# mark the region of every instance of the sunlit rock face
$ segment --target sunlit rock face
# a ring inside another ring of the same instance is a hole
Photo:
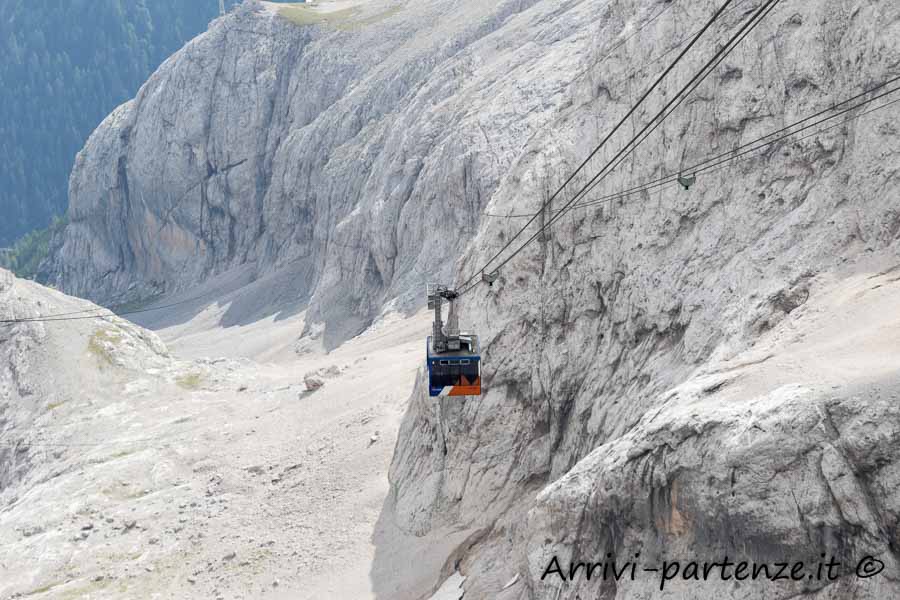
[[[338,14],[333,24],[301,26],[281,16],[276,6],[249,4],[223,18],[160,67],[134,100],[119,108],[99,127],[79,156],[71,180],[70,226],[59,240],[48,278],[67,292],[110,304],[188,288],[214,275],[248,265],[260,276],[282,271],[299,288],[294,301],[311,300],[310,322],[327,322],[326,334],[338,340],[358,332],[388,305],[407,309],[421,304],[425,280],[450,280],[456,260],[475,234],[484,207],[531,137],[550,124],[568,99],[567,72],[554,73],[550,79],[530,76],[555,40],[536,43],[527,37],[528,20],[521,17],[532,3],[515,0],[497,3],[373,2]],[[579,57],[564,56],[573,68]]]
[[[896,571],[898,462],[896,404],[897,365],[887,360],[897,324],[889,299],[897,286],[900,148],[896,105],[860,117],[858,111],[706,173],[687,191],[675,184],[570,212],[503,269],[494,287],[480,287],[463,298],[462,325],[478,330],[484,347],[484,397],[437,403],[416,387],[392,464],[393,512],[399,525],[422,536],[451,527],[478,532],[460,552],[469,597],[534,598],[618,597],[841,598],[855,581],[795,583],[784,587],[674,584],[663,593],[652,579],[630,585],[576,581],[556,586],[540,580],[549,560],[600,560],[607,554],[715,560],[726,554],[771,562],[830,554],[849,564],[871,553]],[[231,269],[250,268],[259,276],[285,273],[334,344],[359,330],[386,308],[420,306],[423,282],[465,280],[501,247],[583,160],[719,4],[711,2],[498,2],[369,2],[345,22],[302,27],[281,17],[271,6],[246,7],[224,18],[162,66],[136,98],[108,118],[81,153],[71,180],[70,221],[48,273],[64,290],[108,303],[182,289]],[[805,3],[784,1],[591,196],[602,197],[684,168],[769,133],[900,74],[900,7],[890,1]],[[585,168],[593,174],[676,92],[748,16],[757,3],[735,3],[631,120]],[[855,587],[861,599],[896,596],[891,579],[874,578]]]
[[[886,359],[897,340],[898,315],[886,306],[898,283],[898,166],[900,166],[896,105],[843,123],[846,116],[701,176],[689,191],[674,185],[570,212],[500,272],[500,280],[465,297],[464,317],[483,336],[486,395],[441,405],[418,391],[413,395],[391,472],[396,514],[406,527],[423,535],[450,524],[483,532],[460,565],[473,598],[788,598],[803,593],[819,598],[897,595],[894,578],[859,580],[852,574],[859,561],[870,553],[896,572],[898,507],[894,493],[900,472],[896,399],[900,364]],[[751,141],[899,74],[899,9],[889,3],[783,4],[697,90],[592,196],[610,195]],[[495,215],[532,213],[588,154],[675,53],[665,54],[712,13],[713,3],[678,4],[654,21],[664,5],[649,2],[571,4],[543,20],[535,17],[531,36],[582,29],[589,35],[574,47],[585,56],[569,75],[571,104],[531,142],[485,211]],[[604,561],[610,552],[621,561],[641,552],[646,567],[665,560],[721,560],[725,555],[770,563],[836,557],[843,569],[839,581],[672,583],[662,592],[652,575],[632,583],[541,578],[554,555],[567,567],[571,561]],[[524,220],[485,218],[458,271],[466,278],[483,265]],[[593,174],[663,105],[659,96],[589,166]],[[710,55],[713,42],[702,43],[664,87],[670,97]],[[729,11],[710,39],[725,40],[749,7]],[[868,304],[886,285],[896,286],[877,301],[885,310]],[[606,58],[602,58],[641,25],[647,26]],[[545,59],[563,69],[561,53]]]

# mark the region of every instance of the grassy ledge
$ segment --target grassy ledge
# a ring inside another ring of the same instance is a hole
[[[353,7],[331,11],[324,11],[320,10],[321,3],[298,3],[284,4],[278,8],[279,15],[297,26],[328,25],[340,30],[349,31],[358,29],[381,21],[399,12],[401,8],[399,5],[367,18],[361,19],[353,19],[361,13],[360,7]]]
[[[115,365],[115,361],[112,352],[121,340],[122,336],[118,331],[107,329],[97,329],[88,341],[88,352],[96,357],[101,364],[111,365]]]

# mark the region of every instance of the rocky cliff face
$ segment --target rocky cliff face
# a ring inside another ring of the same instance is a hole
[[[448,523],[482,532],[461,566],[472,598],[694,598],[880,597],[896,593],[898,433],[896,423],[898,364],[881,354],[896,352],[897,313],[867,305],[868,295],[895,279],[882,273],[898,263],[897,108],[889,108],[801,141],[789,141],[699,180],[689,193],[676,186],[572,212],[500,274],[500,282],[469,297],[465,313],[484,341],[487,393],[483,398],[436,404],[419,392],[413,396],[392,469],[398,517],[422,535]],[[617,192],[758,137],[898,73],[900,12],[890,3],[784,3],[596,194]],[[652,23],[660,5],[641,3],[579,3],[554,16],[555,28],[591,23],[583,49],[586,73],[570,87],[573,102],[529,148],[487,206],[488,213],[527,214],[574,168],[662,66],[648,67],[712,11],[713,3],[679,4]],[[568,573],[570,561],[607,561],[609,552],[622,563],[640,552],[643,567],[661,567],[663,561],[741,559],[773,562],[835,556],[845,569],[839,582],[752,583],[679,581],[661,592],[652,574],[640,573],[636,583],[541,577],[555,555]],[[462,263],[465,277],[485,262],[522,221],[486,219]],[[889,577],[862,581],[850,573],[867,553],[888,564]],[[603,61],[590,62],[642,25],[647,27]],[[878,325],[863,335],[864,320],[847,316],[878,313]],[[853,273],[860,277],[849,291],[837,285]],[[743,7],[726,18],[730,28],[745,11]],[[634,119],[636,130],[655,108]],[[687,67],[674,81],[687,81]]]
[[[898,367],[883,354],[895,349],[897,316],[889,309],[899,255],[897,108],[887,108],[801,140],[792,139],[700,178],[688,193],[675,186],[571,212],[502,272],[500,282],[467,295],[462,318],[483,336],[486,396],[441,404],[415,390],[392,466],[393,511],[403,528],[422,536],[451,527],[477,532],[458,556],[472,598],[797,597],[884,597],[896,582],[898,437],[895,398]],[[583,158],[718,4],[711,2],[431,2],[369,3],[330,27],[297,27],[266,6],[245,8],[222,20],[165,64],[134,100],[109,117],[82,152],[72,177],[70,221],[51,272],[65,290],[106,302],[170,291],[240,266],[302,278],[312,321],[324,322],[336,341],[362,327],[387,305],[413,305],[423,281],[466,277],[496,251],[523,221],[481,216],[531,213]],[[900,70],[900,8],[888,1],[784,1],[596,194],[625,189],[779,128],[893,76]],[[848,564],[870,553],[889,565],[890,578],[741,586],[682,582],[660,593],[651,580],[629,583],[540,580],[549,559],[602,560],[607,552],[654,561],[735,556],[761,561],[801,560],[827,553]],[[732,8],[626,129],[637,130],[756,6],[743,2]],[[624,132],[587,170],[596,171],[626,139]],[[864,332],[849,338],[871,313],[876,317]]]
[[[356,333],[397,296],[406,307],[420,303],[424,278],[450,279],[454,262],[476,231],[482,209],[527,140],[547,124],[566,99],[564,74],[546,80],[526,76],[554,40],[534,44],[519,21],[513,36],[497,37],[495,31],[534,3],[515,1],[495,3],[372,3],[336,14],[334,26],[300,26],[280,16],[275,5],[246,3],[166,62],[133,99],[106,119],[80,154],[71,178],[69,225],[49,270],[49,280],[69,292],[109,304],[183,289],[211,276],[250,264],[260,276],[281,270],[304,283],[300,300],[311,300],[310,321],[327,323],[337,339]]]

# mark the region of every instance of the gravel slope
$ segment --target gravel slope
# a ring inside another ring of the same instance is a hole
[[[290,349],[275,362],[245,356],[254,339],[296,338],[303,317],[209,332],[221,351],[217,357],[182,360],[169,352],[166,344],[186,354],[208,349],[203,319],[154,334],[118,318],[0,326],[0,388],[3,404],[0,507],[0,598],[374,598],[377,586],[418,586],[423,594],[437,585],[435,572],[425,572],[423,581],[412,582],[388,561],[374,570],[375,543],[391,537],[403,549],[405,538],[380,517],[388,487],[386,473],[399,423],[421,358],[422,340],[428,329],[427,314],[404,320],[389,318],[332,354],[308,352],[299,357]],[[0,272],[0,314],[20,317],[84,310],[93,306]],[[306,374],[313,374],[325,385],[313,392],[306,392]],[[205,313],[228,310],[225,304],[207,306]],[[410,564],[408,554],[396,558]]]

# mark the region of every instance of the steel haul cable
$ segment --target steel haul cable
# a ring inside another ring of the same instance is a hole
[[[87,314],[83,316],[67,316],[95,312],[109,309],[101,307],[68,313],[61,313],[45,316],[47,317],[31,317],[16,319],[6,319],[0,320],[0,325],[10,325],[20,323],[66,321],[96,319],[107,319],[115,317],[120,317],[162,310],[179,306],[201,300],[213,294],[215,290],[213,290],[204,294],[181,301],[156,307],[126,311],[119,313],[112,313],[104,315]]]
[[[650,95],[662,82],[707,31],[718,19],[733,0],[726,0],[675,59],[648,88],[624,116],[606,135],[587,157],[541,207],[541,211],[552,205],[552,203],[590,162],[614,135],[631,117]],[[484,266],[458,287],[464,288],[461,294],[466,292],[471,288],[470,284],[483,272],[487,270],[491,263],[502,255],[531,224],[536,218],[535,216],[519,230]],[[780,0],[765,0],[769,3],[776,2]]]
[[[870,100],[859,104],[846,110],[764,143],[742,151],[737,151],[757,143],[756,142],[740,147],[726,154],[727,158],[718,157],[699,163],[687,170],[696,174],[713,170],[729,162],[734,161],[749,154],[765,149],[834,118],[850,112],[900,90],[900,88],[896,88]],[[671,175],[616,194],[577,204],[571,208],[578,208],[595,204],[614,198],[627,196],[637,192],[646,191],[677,182],[678,175]],[[893,100],[856,116],[848,118],[836,124],[830,125],[798,139],[797,141],[810,137],[857,119],[862,116],[889,107],[900,100]],[[720,158],[717,162],[712,162]]]
[[[832,104],[829,108],[821,111],[791,125],[773,132],[767,135],[775,135],[789,128],[797,125],[810,119],[814,118],[864,96],[899,80],[900,77],[896,77],[869,89],[855,96],[836,104]],[[504,215],[485,213],[483,216],[494,218],[526,218],[534,215],[535,213]],[[664,181],[668,176],[650,182],[646,182],[644,185],[658,181]],[[732,7],[731,11],[749,0],[745,0]],[[734,148],[720,156],[726,156],[736,150]],[[688,167],[683,170],[687,172],[695,167]],[[659,56],[656,60],[663,57]],[[596,187],[592,185],[591,189]],[[620,194],[616,194],[612,196],[617,196]]]
[[[108,319],[114,317],[122,317],[171,308],[200,300],[211,294],[211,292],[197,297],[166,305],[142,309],[109,314],[88,314],[110,309],[103,307],[50,315],[43,317],[30,317],[18,319],[6,319],[0,320],[0,325],[9,325],[30,322],[47,322],[94,319]],[[726,11],[733,0],[726,0],[709,21],[693,35],[694,37],[673,62],[644,94],[640,100],[608,135],[605,139],[547,202],[548,205],[589,162],[616,131],[621,127],[640,105],[676,65],[720,15]],[[611,48],[600,60],[600,63],[670,9],[671,4],[661,10],[629,36]],[[530,223],[529,221],[491,261],[496,259],[504,250],[508,248]],[[731,8],[736,8],[749,0],[743,0]],[[654,60],[655,62],[676,48],[674,48]]]
[[[684,94],[677,101],[618,161],[610,169],[610,171],[614,170],[626,160],[649,136],[653,134],[656,130],[700,85],[706,76],[704,76],[696,81],[692,87]],[[737,40],[729,51],[724,53],[714,62],[710,68],[710,72],[718,67],[736,46],[740,44],[755,27],[755,25],[746,30]],[[776,7],[780,0],[776,0],[760,15],[759,21],[763,20]],[[593,184],[594,186],[598,185],[602,178]]]
[[[836,118],[898,91],[900,88],[895,88],[844,110],[838,112],[780,137],[743,152],[738,152],[761,142],[767,138],[780,134],[812,119],[816,118],[850,102],[884,87],[889,84],[898,81],[899,76],[865,92],[803,119],[729,151],[707,159],[702,162],[687,168],[683,171],[698,173],[735,158],[771,145],[796,134],[821,124],[829,120]],[[645,186],[659,182],[666,182],[671,181],[673,176],[669,175],[644,184]],[[708,166],[703,166],[721,159],[725,160]],[[586,191],[591,192],[596,186],[596,182]],[[579,203],[576,207],[583,204]]]
[[[753,29],[775,4],[781,0],[767,0],[739,30],[694,76],[641,130],[583,187],[569,200],[565,204],[559,212],[539,228],[537,232],[492,270],[496,272],[514,258],[528,245],[536,239],[568,210],[574,202],[578,201],[588,187],[596,181],[608,175],[608,169],[639,140],[644,133],[653,126],[657,119],[667,116],[666,111],[674,104],[680,100],[685,91],[691,90],[696,87],[695,83],[704,79],[713,71],[709,68],[721,62],[721,57],[730,53],[736,46],[735,41],[743,39],[747,31]],[[502,254],[521,233],[535,220],[531,219],[519,231],[510,242],[470,279],[467,286],[461,291],[460,295],[464,294],[474,288],[477,282],[471,283],[479,272],[485,272],[493,261]],[[552,202],[552,198],[541,207],[541,212]],[[687,49],[685,49],[676,61],[683,57]]]
[[[512,254],[495,267],[495,271],[503,267],[514,258],[529,244],[536,239],[570,209],[572,205],[582,196],[587,189],[598,181],[602,181],[611,171],[610,167],[617,164],[618,160],[634,151],[647,137],[642,137],[651,127],[656,128],[660,121],[653,125],[661,116],[663,120],[672,113],[667,112],[670,106],[680,104],[684,98],[683,93],[687,90],[693,91],[697,87],[698,83],[707,77],[712,71],[709,66],[715,67],[736,47],[735,40],[739,42],[746,36],[747,32],[756,26],[780,0],[769,0],[766,4],[759,8],[753,16],[732,38],[726,46],[718,52],[666,106],[650,120],[638,134],[627,144],[570,200],[545,224],[530,238]],[[475,284],[465,288],[462,293],[467,293]]]
[[[751,153],[760,151],[814,127],[860,108],[899,91],[900,86],[877,96],[859,103],[794,131],[787,131],[799,125],[859,98],[899,80],[900,77],[896,77],[864,92],[786,126],[725,152],[705,159],[684,169],[685,172],[698,173],[713,170],[717,167]],[[616,193],[573,204],[572,209],[586,207],[672,184],[677,182],[678,175],[673,173],[651,180]],[[799,138],[798,141],[850,122],[870,113],[889,107],[900,100],[894,100],[884,104]],[[489,214],[484,215],[495,218],[525,218],[534,216],[534,213],[505,215]],[[783,134],[776,138],[764,141],[778,134]]]
[[[612,200],[628,197],[641,192],[678,184],[677,176],[666,181],[599,198],[575,205],[571,209],[582,208],[606,203]],[[891,101],[832,125],[820,129],[796,139],[795,141],[801,141],[820,134],[858,119],[864,116],[889,107],[900,102],[900,98]],[[750,158],[747,154],[772,146],[780,141],[797,134],[793,133],[777,139],[762,146],[753,149],[736,156],[705,167],[696,172],[714,172],[722,169],[729,161],[742,162]]]
[[[643,141],[642,136],[660,119],[664,120],[672,112],[667,112],[674,105],[682,103],[684,94],[694,90],[731,51],[778,5],[781,0],[766,0],[729,40],[679,91],[638,133],[609,160],[599,172],[532,236],[509,256],[491,270],[495,272],[504,266],[536,239],[573,205],[592,184],[608,175],[610,167],[615,164],[626,152],[630,153]],[[467,293],[477,285],[477,281],[472,282],[479,274],[487,271],[493,261],[501,255],[537,217],[531,218],[503,248],[461,286],[460,296]],[[701,32],[664,73],[663,76],[669,72],[729,4],[727,1],[717,12]],[[539,214],[548,207],[558,192],[541,206]],[[588,160],[606,143],[610,136],[608,135]],[[629,112],[626,118],[635,112],[637,104]],[[651,91],[660,82],[661,78],[651,87]],[[575,177],[574,173],[563,187]],[[622,125],[622,120],[613,131]],[[649,94],[645,94],[640,102]]]
[[[603,63],[624,43],[632,39],[659,18],[667,10],[665,9],[643,24],[625,40],[616,44],[599,59],[591,63],[589,67],[579,72],[573,79],[578,80],[582,78],[593,69]],[[701,30],[698,28],[672,42],[673,44],[671,47],[642,65],[639,69],[634,70],[622,79],[632,79],[637,75],[644,72],[648,67],[660,61],[673,52],[683,47],[686,42]],[[741,0],[722,13],[724,14],[733,11],[751,0]],[[674,3],[669,5],[674,7]]]

